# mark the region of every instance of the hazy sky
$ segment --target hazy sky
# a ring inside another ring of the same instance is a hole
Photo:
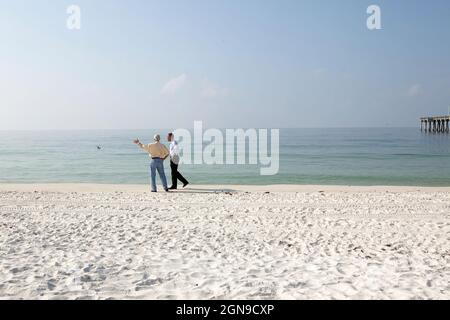
[[[446,114],[450,101],[450,1],[379,0],[313,0],[309,1],[233,0],[134,1],[94,0],[0,0],[0,129],[104,129],[192,127],[194,120],[203,120],[206,127],[279,127],[416,126],[421,115]],[[374,3],[381,7],[382,30],[369,31],[366,26],[367,7]],[[81,30],[70,30],[66,27],[67,7],[73,3],[81,7]]]

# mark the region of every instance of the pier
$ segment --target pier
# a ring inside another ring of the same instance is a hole
[[[421,131],[436,133],[449,133],[450,131],[449,124],[450,120],[450,116],[438,116],[436,117],[424,117],[420,119],[421,121]]]

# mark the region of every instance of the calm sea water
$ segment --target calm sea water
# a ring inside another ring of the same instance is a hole
[[[220,166],[198,165],[184,165],[179,169],[192,183],[201,184],[326,184],[349,185],[399,185],[450,186],[450,134],[425,134],[416,128],[353,129],[280,129],[280,172],[274,176],[259,176],[259,166],[242,165]],[[142,141],[150,141],[156,130],[143,131],[64,131],[12,132],[0,131],[0,183],[72,182],[130,184],[148,184],[148,156],[131,143],[132,138],[140,137]],[[166,174],[170,172],[166,160]],[[97,150],[97,145],[102,146],[101,150]],[[168,130],[157,130],[163,133]]]

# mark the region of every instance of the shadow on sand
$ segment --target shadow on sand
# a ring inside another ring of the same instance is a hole
[[[186,187],[188,188],[184,189],[171,190],[171,192],[176,193],[208,193],[213,194],[224,193],[228,194],[235,193],[238,191],[231,189],[225,188],[221,189],[213,188],[194,188]]]

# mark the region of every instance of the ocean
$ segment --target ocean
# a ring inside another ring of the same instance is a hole
[[[450,186],[450,134],[435,134],[423,133],[417,128],[350,128],[334,129],[280,129],[279,173],[272,176],[261,176],[259,165],[181,165],[180,170],[192,184],[216,184],[220,185],[235,184],[261,185],[270,184],[369,185],[381,185]],[[153,134],[160,132],[163,138],[168,130],[150,130],[58,131],[0,131],[0,183],[100,183],[123,184],[149,184],[148,170],[149,160],[147,155],[131,143],[133,139],[139,137],[142,142],[150,142]],[[170,177],[169,164],[166,160],[166,174]]]

